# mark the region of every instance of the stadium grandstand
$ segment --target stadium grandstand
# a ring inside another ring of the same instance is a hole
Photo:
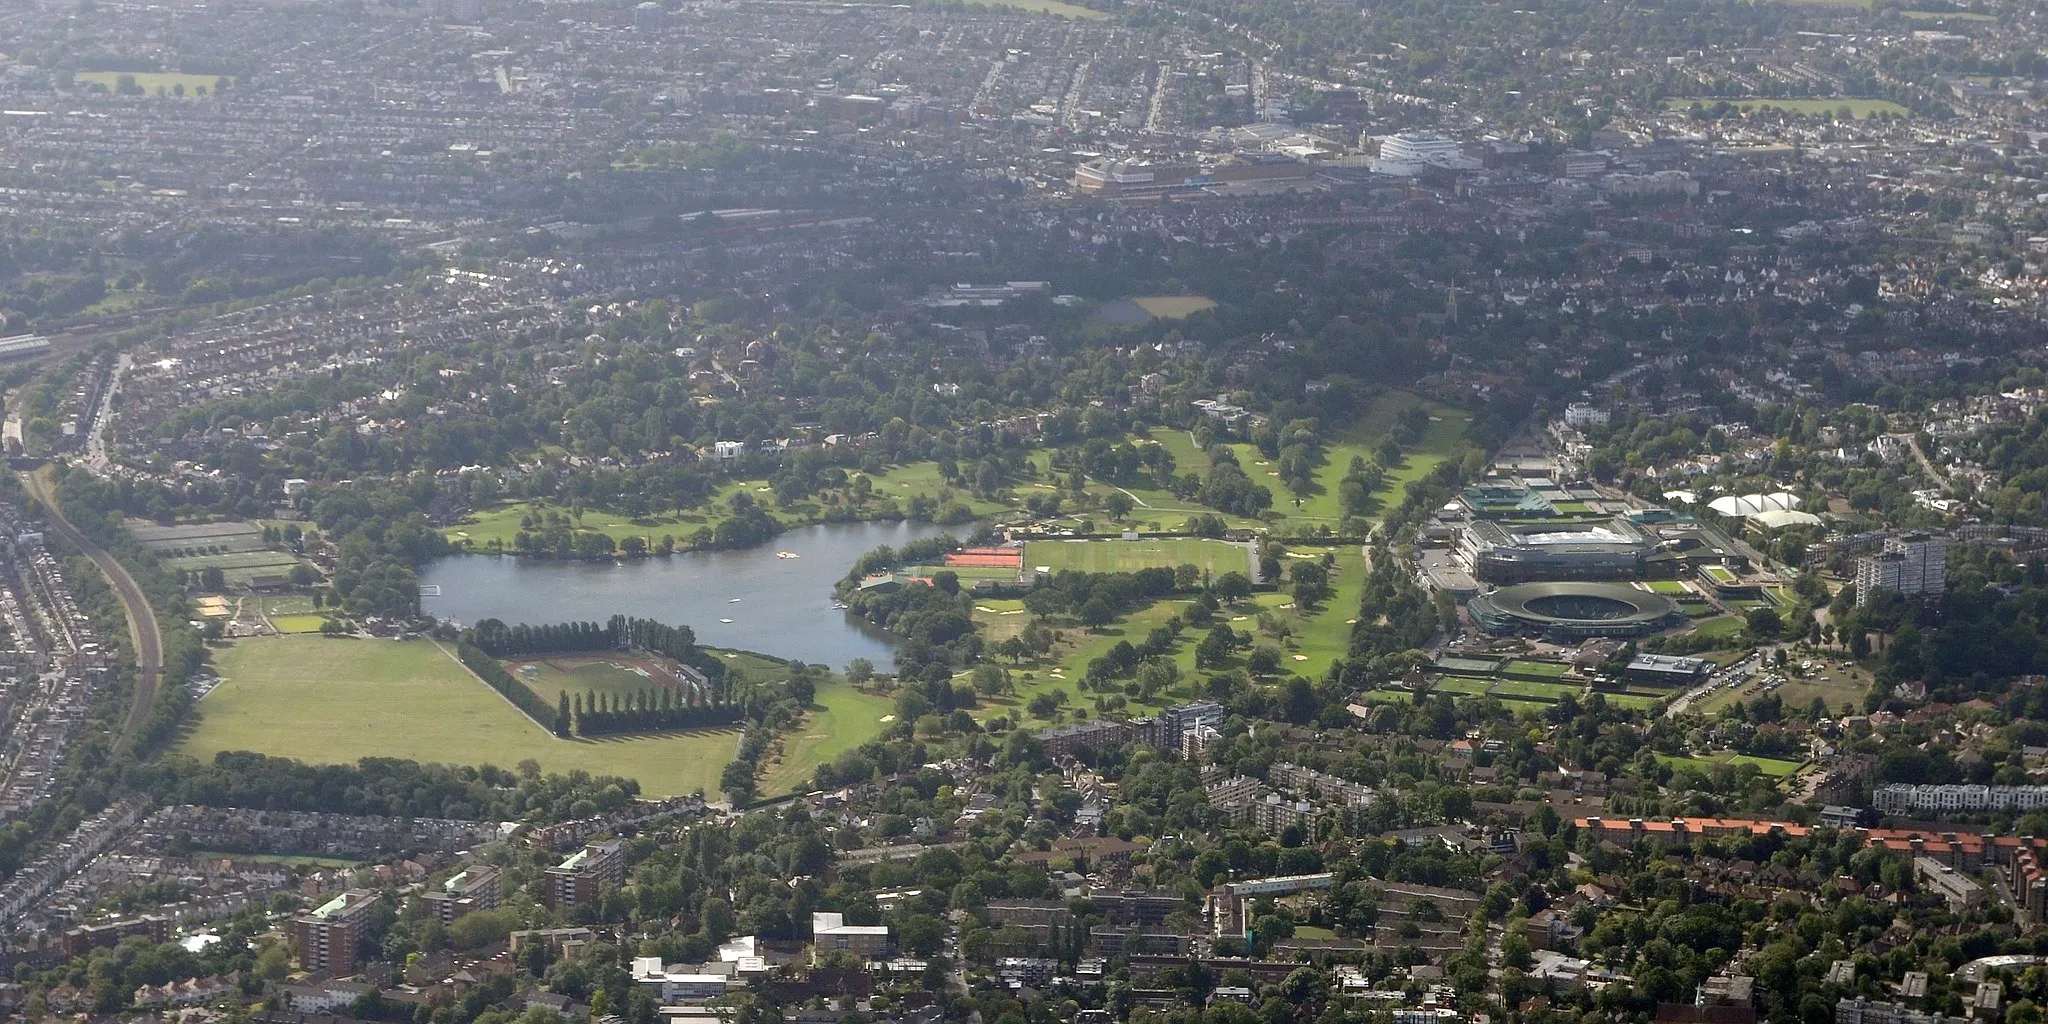
[[[1512,585],[1474,598],[1468,606],[1480,628],[1495,635],[1536,635],[1558,642],[1573,642],[1598,637],[1641,637],[1659,632],[1683,618],[1674,602],[1663,596],[1619,584],[1581,582],[1550,582]]]
[[[1457,534],[1455,553],[1477,580],[1492,583],[1511,583],[1549,579],[1619,580],[1643,576],[1645,560],[1657,550],[1658,538],[1650,530],[1624,517],[1592,522],[1564,522],[1533,525],[1515,525],[1480,519],[1469,523]]]

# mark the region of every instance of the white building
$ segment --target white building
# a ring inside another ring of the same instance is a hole
[[[1881,813],[1891,815],[1922,813],[1943,814],[2014,810],[2026,811],[2048,807],[2048,786],[1993,786],[1970,784],[1891,784],[1876,789],[1872,806]]]
[[[1939,594],[1945,590],[1948,541],[1946,537],[1925,533],[1911,533],[1887,539],[1881,553],[1856,559],[1856,581],[1859,594],[1867,594],[1881,586],[1907,596]]]
[[[1608,409],[1588,403],[1571,403],[1565,409],[1563,419],[1567,426],[1579,429],[1594,425],[1605,426],[1610,422],[1611,415]]]
[[[665,966],[660,957],[636,957],[633,962],[632,979],[634,983],[651,989],[660,1003],[669,1005],[712,1000],[722,997],[735,980],[732,974],[695,971],[682,965]]]
[[[1482,166],[1480,162],[1466,155],[1458,143],[1441,135],[1422,133],[1400,133],[1379,138],[1379,155],[1372,160],[1371,169],[1376,173],[1405,177],[1412,177],[1431,168],[1454,170],[1475,170]]]

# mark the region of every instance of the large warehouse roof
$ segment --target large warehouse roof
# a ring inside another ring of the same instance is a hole
[[[1800,503],[1799,497],[1790,493],[1781,491],[1769,494],[1752,494],[1737,496],[1730,495],[1717,498],[1709,503],[1709,508],[1724,516],[1744,518],[1772,511],[1798,511]]]

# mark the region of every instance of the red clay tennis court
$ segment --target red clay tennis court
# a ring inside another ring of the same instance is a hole
[[[945,555],[944,562],[946,566],[981,568],[1022,568],[1023,549],[1015,548],[970,548]]]

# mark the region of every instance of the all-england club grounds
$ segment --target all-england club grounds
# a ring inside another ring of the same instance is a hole
[[[719,794],[719,774],[737,750],[738,729],[590,739],[560,739],[538,726],[456,661],[451,650],[426,640],[400,642],[311,636],[285,636],[244,639],[216,657],[222,682],[199,703],[199,719],[179,744],[180,752],[205,761],[222,750],[247,750],[314,763],[351,763],[368,756],[460,765],[492,764],[510,769],[529,757],[551,774],[575,771],[637,778],[643,795]]]
[[[1070,570],[1094,573],[1126,572],[1155,567],[1173,568],[1190,563],[1213,576],[1233,571],[1251,576],[1253,565],[1248,545],[1218,540],[1190,538],[1169,539],[1058,541],[1033,541],[1026,544],[1023,567],[1028,571],[1044,566],[1055,572]]]

